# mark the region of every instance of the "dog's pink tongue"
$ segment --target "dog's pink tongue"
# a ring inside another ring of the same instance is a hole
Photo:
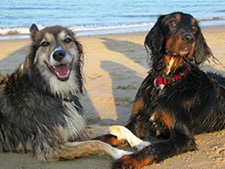
[[[61,65],[55,66],[55,71],[59,78],[67,78],[69,74],[70,70],[68,66],[69,65],[63,64],[65,65]]]

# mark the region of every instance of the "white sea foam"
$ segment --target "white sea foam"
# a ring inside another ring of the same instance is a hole
[[[20,0],[14,0],[12,4],[7,0],[0,0],[0,9],[1,13],[0,18],[0,39],[4,39],[9,37],[18,38],[16,37],[23,38],[29,37],[29,28],[32,23],[36,23],[40,29],[47,26],[60,25],[70,27],[78,36],[81,35],[110,34],[127,32],[148,31],[156,21],[159,15],[170,13],[176,11],[180,11],[191,14],[198,19],[202,25],[225,25],[225,9],[224,11],[225,1],[197,0],[191,2],[188,0],[179,1],[181,0],[153,1],[144,0],[140,1],[135,0],[123,1],[119,0],[109,1],[108,0],[102,1],[85,0],[67,1],[58,1],[55,4],[55,1],[23,0],[22,4]],[[10,35],[18,33],[20,35]]]
[[[136,24],[112,26],[93,27],[79,27],[73,26],[75,27],[68,27],[78,36],[87,36],[91,35],[108,34],[122,33],[129,32],[141,32],[150,30],[154,23],[144,23],[142,24]],[[17,27],[19,28],[8,28],[0,29],[0,40],[15,39],[24,39],[29,38],[29,28],[21,27]],[[39,29],[41,29],[44,27],[39,25]]]

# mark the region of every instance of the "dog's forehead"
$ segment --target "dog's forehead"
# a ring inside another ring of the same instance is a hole
[[[165,21],[163,22],[167,22],[171,20],[175,20],[183,24],[190,25],[191,25],[197,22],[197,21],[192,15],[180,12],[176,12],[178,13],[174,13],[166,15],[165,16],[163,20]]]
[[[188,25],[188,24],[192,25],[197,22],[196,20],[192,15],[188,14],[182,14],[181,16],[181,20],[179,21],[183,22],[183,23]]]
[[[52,27],[48,27],[42,30],[42,32],[48,32],[54,34],[58,34],[63,31],[70,33],[72,32],[68,29],[68,28],[60,26],[50,26]]]
[[[41,39],[46,39],[50,40],[57,39],[55,40],[62,39],[68,37],[68,36],[72,38],[73,36],[73,35],[72,31],[71,31],[64,27],[58,26],[54,26],[52,27],[48,27],[44,29],[39,32],[39,36],[37,36]]]
[[[44,33],[46,34],[43,34],[42,40],[54,41],[53,40],[55,39],[53,34],[52,34],[48,32]]]
[[[181,14],[180,13],[176,13],[175,15],[174,13],[174,17],[178,20],[181,20]]]
[[[177,20],[183,24],[188,25],[192,25],[197,22],[196,20],[192,15],[183,13],[175,13],[174,16]]]
[[[59,39],[63,39],[67,37],[70,37],[71,36],[67,31],[63,30],[62,31],[58,33],[56,38]]]
[[[43,37],[42,39],[44,40],[53,41],[64,40],[66,38],[72,36],[70,35],[65,31],[63,29],[62,31],[57,33],[58,34],[54,34],[50,32],[46,32]]]

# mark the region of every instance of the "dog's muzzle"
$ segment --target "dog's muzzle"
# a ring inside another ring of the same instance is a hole
[[[73,60],[72,59],[68,59],[68,56],[67,56],[65,51],[60,49],[61,50],[56,50],[52,55],[52,60],[54,61],[50,61],[54,63],[47,64],[50,70],[56,75],[59,80],[64,81],[68,79],[71,71],[72,69],[72,64]]]
[[[195,40],[195,38],[193,34],[189,33],[184,33],[182,36],[183,43],[184,42],[188,44],[192,44]]]

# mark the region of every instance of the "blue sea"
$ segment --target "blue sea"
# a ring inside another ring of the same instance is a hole
[[[200,25],[204,26],[217,25],[225,25],[225,1],[219,0],[140,0],[96,0],[98,1],[90,0],[47,0],[43,1],[39,0],[0,0],[0,31],[1,37],[11,31],[17,30],[22,35],[29,33],[29,28],[32,23],[36,23],[40,29],[46,26],[59,25],[66,26],[72,29],[78,35],[85,35],[108,34],[130,32],[148,31],[155,23],[159,15],[176,11],[180,11],[191,14],[200,21]]]

